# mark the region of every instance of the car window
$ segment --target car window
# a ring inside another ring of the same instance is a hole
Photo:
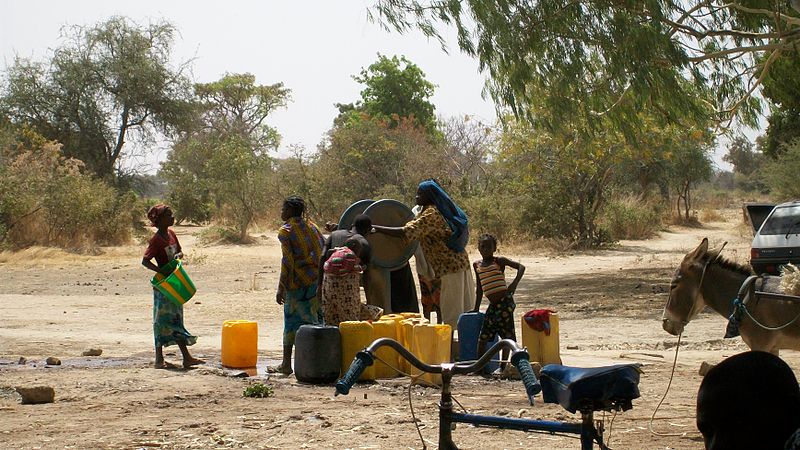
[[[764,235],[775,235],[791,233],[800,233],[800,205],[794,205],[785,207],[777,207],[774,211],[761,227],[759,234]]]

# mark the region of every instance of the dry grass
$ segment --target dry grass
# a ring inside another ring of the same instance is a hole
[[[704,223],[711,222],[720,222],[725,220],[725,217],[717,209],[709,208],[703,208],[700,213],[700,221]]]
[[[68,251],[60,248],[36,246],[32,246],[18,251],[4,251],[0,252],[0,264],[9,264],[22,267],[33,266],[53,266],[62,265],[65,263],[78,263],[108,259],[117,259],[121,257],[129,257],[134,258],[141,256],[142,248],[134,246],[108,247],[95,247],[93,252]]]

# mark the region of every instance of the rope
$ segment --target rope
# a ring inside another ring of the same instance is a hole
[[[667,395],[671,386],[674,376],[676,368],[678,354],[682,337],[682,332],[678,336],[674,359],[670,377],[667,387],[661,399],[655,409],[649,421],[648,428],[651,434],[662,437],[675,436],[684,436],[686,433],[662,433],[658,432],[653,429],[653,422],[658,410],[659,410]]]
[[[408,402],[413,422],[421,442],[423,450],[427,449],[426,443],[421,431],[418,420],[415,415],[411,394],[412,388],[415,383],[438,389],[441,387],[418,378],[424,374],[422,373],[415,375],[407,373],[384,360],[377,355],[373,355],[374,358],[385,364],[390,368],[396,371],[402,375],[410,378],[410,380],[407,391]],[[467,411],[455,397],[451,397],[466,413]]]
[[[413,376],[412,381],[408,386],[407,393],[408,391],[408,401],[411,413],[412,419],[419,437],[421,441],[423,450],[427,449],[427,446],[423,437],[418,423],[414,411],[413,404],[411,395],[411,391],[413,386]]]
[[[616,418],[618,411],[615,409],[613,413],[612,417],[610,421],[609,428],[606,441],[605,444],[606,448],[611,446],[611,438],[613,429],[614,419]],[[603,418],[603,422],[605,419],[605,413],[604,411]]]
[[[751,315],[744,302],[738,302],[738,304],[748,317],[757,325],[763,329],[770,331],[779,331],[783,329],[788,327],[797,321],[800,317],[800,313],[787,323],[783,325],[776,327],[770,327],[763,324],[759,322],[756,318]]]

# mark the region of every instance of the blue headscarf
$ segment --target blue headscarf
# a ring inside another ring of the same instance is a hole
[[[446,244],[451,249],[457,252],[463,252],[469,239],[468,219],[466,215],[455,203],[438,183],[433,180],[425,180],[419,184],[418,189],[426,194],[438,211],[443,217],[452,231],[452,233]]]

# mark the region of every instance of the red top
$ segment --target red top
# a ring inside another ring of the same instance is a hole
[[[158,233],[155,233],[153,237],[149,240],[148,246],[144,254],[144,258],[149,260],[155,257],[157,266],[161,267],[168,263],[173,259],[175,254],[181,252],[181,247],[177,237],[171,229],[167,229],[167,239]]]

